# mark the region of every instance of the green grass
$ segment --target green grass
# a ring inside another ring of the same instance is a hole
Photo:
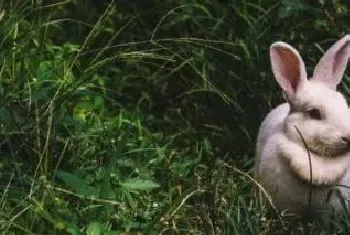
[[[329,218],[319,222],[305,222],[281,217],[255,197],[253,189],[255,182],[248,173],[254,162],[255,140],[260,122],[270,109],[283,100],[272,76],[268,59],[268,48],[274,40],[285,40],[300,50],[310,70],[322,54],[322,50],[346,33],[350,25],[348,10],[350,6],[346,1],[261,1],[245,0],[222,2],[190,0],[167,1],[95,1],[91,0],[47,1],[1,0],[0,5],[0,142],[1,163],[0,234],[253,234],[286,234],[288,229],[293,234],[348,234],[349,220],[346,214],[343,218]],[[348,97],[350,81],[347,75],[341,88]]]

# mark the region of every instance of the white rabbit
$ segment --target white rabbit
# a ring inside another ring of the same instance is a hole
[[[350,112],[346,101],[342,94],[336,91],[336,87],[340,82],[345,71],[350,53],[349,47],[350,41],[350,34],[335,43],[324,55],[315,68],[312,78],[308,80],[304,64],[297,50],[283,42],[276,42],[270,46],[270,57],[272,68],[275,78],[282,89],[288,102],[280,105],[269,113],[261,125],[257,140],[257,155],[254,167],[254,174],[258,181],[269,193],[275,206],[280,210],[286,210],[301,214],[308,213],[310,190],[312,186],[311,208],[315,211],[319,208],[329,208],[339,212],[343,211],[339,191],[345,200],[350,198],[350,189],[336,185],[350,186]],[[328,194],[333,189],[337,189],[338,194]],[[312,172],[311,178],[309,156],[311,160]]]

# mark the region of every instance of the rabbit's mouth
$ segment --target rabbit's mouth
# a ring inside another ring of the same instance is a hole
[[[308,146],[308,150],[313,153],[316,154],[321,157],[331,158],[334,157],[341,156],[349,152],[350,152],[350,145],[346,144],[340,144],[334,145],[322,143],[317,143],[314,145],[312,144]]]

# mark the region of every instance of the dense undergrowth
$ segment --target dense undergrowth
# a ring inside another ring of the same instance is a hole
[[[349,6],[346,1],[264,0],[199,1],[195,0],[161,1],[110,1],[78,0],[74,1],[2,0],[0,6],[0,141],[1,164],[0,229],[2,234],[239,234],[285,234],[287,228],[295,234],[348,234],[349,218],[334,218],[321,224],[290,221],[279,216],[255,198],[252,189],[254,182],[248,174],[254,160],[255,139],[260,122],[269,110],[282,100],[270,70],[268,48],[273,41],[284,40],[298,48],[311,70],[326,48],[347,32],[350,25]],[[346,76],[342,89],[348,96],[350,82]]]

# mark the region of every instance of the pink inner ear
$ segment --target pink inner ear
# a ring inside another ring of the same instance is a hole
[[[277,67],[274,69],[278,70],[277,79],[283,89],[284,89],[288,92],[296,93],[297,90],[300,82],[301,81],[300,76],[301,76],[300,71],[300,62],[296,55],[290,50],[286,48],[281,47],[277,47],[273,49],[275,50],[273,51],[278,55],[274,55],[275,60],[277,63]]]
[[[343,73],[346,67],[347,61],[348,63],[348,58],[346,57],[350,56],[348,54],[348,43],[345,43],[337,52],[334,57],[333,63],[332,66],[332,72],[333,76],[337,76],[339,72]],[[342,67],[345,67],[343,70]],[[339,75],[342,76],[342,75],[343,74]]]

